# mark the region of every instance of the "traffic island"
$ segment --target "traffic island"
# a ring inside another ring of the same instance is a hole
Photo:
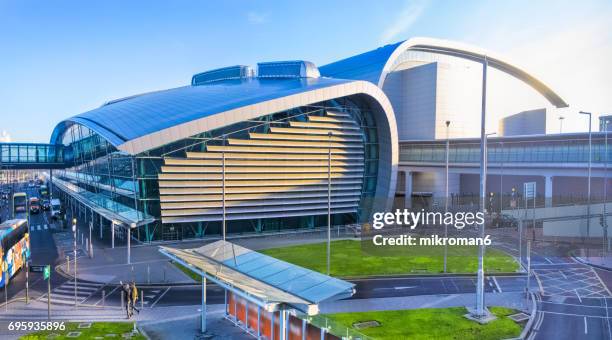
[[[401,248],[386,256],[382,256],[369,254],[362,249],[361,242],[353,240],[340,240],[331,242],[331,261],[330,275],[338,277],[356,277],[386,275],[424,274],[438,274],[443,273],[443,255],[444,249],[440,247],[409,247]],[[316,271],[326,273],[326,243],[322,242],[261,250],[261,253]],[[448,259],[447,272],[459,274],[475,273],[477,269],[477,247],[461,246],[450,246],[448,250]],[[516,273],[519,269],[519,265],[512,256],[493,248],[487,248],[485,260],[485,270],[489,273]]]
[[[432,339],[493,340],[515,338],[520,335],[524,322],[515,322],[509,317],[518,311],[503,307],[490,307],[490,312],[497,318],[486,324],[477,323],[464,318],[467,309],[459,306],[451,308],[432,308],[408,310],[363,312],[330,314],[325,315],[331,322],[332,328],[331,333],[340,336],[344,336],[347,328],[371,338],[384,340],[389,339],[404,339],[427,340]]]

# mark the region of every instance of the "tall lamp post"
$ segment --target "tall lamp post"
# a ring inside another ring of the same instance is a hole
[[[445,164],[445,213],[447,213],[449,209],[448,205],[449,193],[449,153],[450,145],[449,136],[449,132],[450,120],[445,122],[446,127],[446,131]],[[444,247],[444,255],[443,270],[445,274],[447,271],[447,259],[448,249],[445,241]],[[448,225],[444,222],[444,236],[445,240],[448,238]]]
[[[331,154],[332,154],[331,150],[331,146],[332,132],[328,132],[328,179],[328,213],[327,220],[328,224],[327,233],[327,275],[330,275],[330,271],[331,243]]]
[[[592,149],[592,121],[591,116],[593,115],[589,112],[579,111],[580,114],[588,115],[589,119],[589,132],[588,136],[589,140],[588,157],[588,172],[587,195],[587,228],[586,237],[588,238],[590,234],[590,219],[591,197],[591,183]],[[588,256],[588,247],[587,249],[587,258]]]
[[[608,229],[607,218],[606,213],[607,213],[606,209],[607,203],[607,188],[608,182],[607,184],[608,161],[609,161],[608,154],[608,127],[609,119],[607,116],[604,121],[604,134],[605,144],[604,151],[605,155],[604,162],[605,160],[604,167],[604,183],[603,194],[604,198],[603,211],[603,220],[604,242],[604,252],[610,252],[610,242],[608,234]]]
[[[73,241],[74,268],[74,291],[75,303],[75,307],[76,309],[78,303],[77,300],[77,237],[76,233],[77,227],[77,219],[73,217],[72,221]]]
[[[485,54],[483,63],[482,80],[481,116],[480,151],[480,212],[484,214],[486,210],[486,134],[485,130],[486,126],[486,103],[487,75],[488,61]],[[476,307],[472,316],[479,319],[485,318],[487,313],[485,309],[484,298],[484,245],[480,244],[478,252],[478,266],[477,273],[476,296]],[[483,222],[480,226],[480,236],[483,240],[485,236],[485,223]]]

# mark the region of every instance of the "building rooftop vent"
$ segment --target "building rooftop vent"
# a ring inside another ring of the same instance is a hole
[[[317,78],[321,76],[317,67],[313,62],[299,60],[297,61],[282,61],[258,63],[258,69],[257,76],[260,78]]]
[[[242,79],[251,77],[255,74],[251,67],[242,65],[236,65],[238,66],[233,66],[216,69],[196,74],[192,78],[192,86],[202,85],[218,81],[237,79]]]

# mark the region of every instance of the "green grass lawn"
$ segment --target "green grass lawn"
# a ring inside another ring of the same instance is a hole
[[[506,317],[517,312],[514,310],[501,307],[491,307],[490,311],[496,315],[497,319],[485,325],[466,319],[463,315],[467,313],[466,309],[462,307],[454,308],[436,308],[393,311],[381,311],[353,313],[328,314],[324,316],[332,321],[332,332],[336,332],[339,337],[346,333],[345,327],[355,330],[352,325],[357,322],[374,320],[379,322],[381,326],[362,329],[356,331],[375,339],[417,339],[428,340],[432,339],[491,340],[505,339],[517,337],[522,332],[522,326]]]
[[[172,262],[177,268],[188,276],[192,279],[197,282],[201,282],[201,276],[197,274],[191,270],[180,264],[176,262]]]
[[[401,246],[382,254],[374,255],[362,250],[361,242],[350,240],[332,241],[331,248],[331,275],[341,277],[377,275],[388,275],[418,273],[443,273],[443,247],[409,247]],[[310,244],[267,249],[260,252],[282,260],[320,272],[326,272],[326,243]],[[448,254],[447,271],[451,273],[474,273],[477,269],[477,247],[460,246],[448,247]],[[513,272],[518,269],[518,265],[510,255],[495,249],[487,248],[485,262],[485,272]]]
[[[108,334],[115,334],[114,338],[119,339],[123,339],[122,334],[131,333],[133,329],[133,322],[96,322],[91,324],[91,328],[78,328],[79,323],[66,323],[66,329],[62,331],[58,330],[50,331],[42,331],[36,332],[22,336],[20,339],[24,340],[47,339],[93,339],[97,337],[101,337],[103,338]],[[139,333],[134,336],[130,339],[145,340],[146,338]],[[81,332],[80,336],[76,337],[67,337],[69,332]],[[106,339],[110,339],[107,336]]]

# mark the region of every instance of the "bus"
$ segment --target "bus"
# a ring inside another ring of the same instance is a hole
[[[23,192],[18,192],[13,194],[13,218],[16,219],[27,219],[28,210],[27,203],[27,194]]]
[[[30,253],[29,232],[27,220],[23,219],[13,219],[0,223],[0,269],[6,268],[6,272],[1,272],[0,287],[5,287],[9,282],[11,277],[15,275],[19,269],[23,267],[30,257]]]

